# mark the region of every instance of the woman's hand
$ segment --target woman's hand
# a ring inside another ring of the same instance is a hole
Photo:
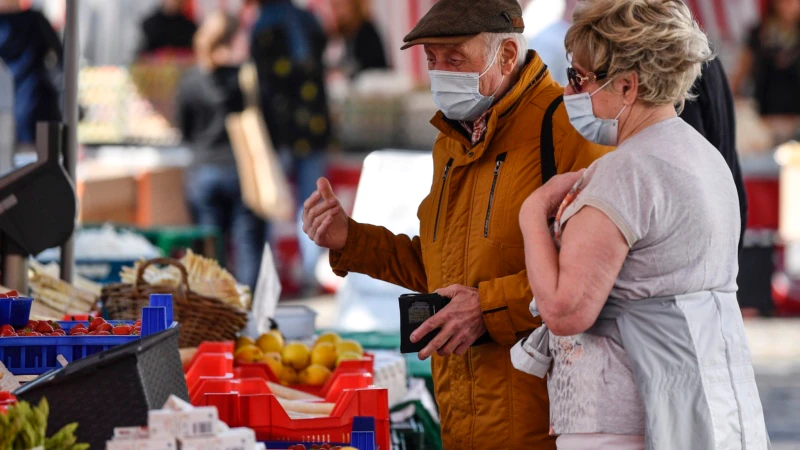
[[[547,183],[534,191],[523,204],[520,213],[520,225],[524,229],[531,220],[538,220],[538,216],[544,214],[546,219],[555,216],[561,203],[576,183],[580,180],[586,169],[582,169],[579,171],[555,176]]]

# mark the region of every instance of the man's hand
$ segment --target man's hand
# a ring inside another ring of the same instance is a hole
[[[435,292],[442,296],[451,298],[451,302],[447,306],[423,323],[410,337],[411,341],[415,343],[434,330],[441,329],[437,335],[418,355],[419,359],[424,360],[436,352],[441,356],[453,354],[461,356],[465,354],[471,345],[487,331],[483,318],[480,305],[478,289],[459,285],[453,285]]]
[[[347,241],[348,233],[348,224],[349,218],[338,199],[333,192],[329,181],[325,178],[320,178],[317,182],[317,190],[304,202],[303,219],[303,230],[318,246],[337,251],[343,249]]]

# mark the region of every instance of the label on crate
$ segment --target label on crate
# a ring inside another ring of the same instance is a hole
[[[214,436],[215,432],[215,425],[218,420],[218,413],[216,407],[202,407],[180,413],[180,437],[190,438],[195,437]]]
[[[143,439],[147,439],[150,437],[148,429],[145,427],[120,427],[114,429],[114,440],[126,440]]]

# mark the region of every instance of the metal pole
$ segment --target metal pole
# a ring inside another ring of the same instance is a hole
[[[75,181],[77,150],[78,94],[78,76],[80,60],[79,49],[79,0],[66,0],[65,57],[65,98],[64,113],[66,124],[66,144],[64,148],[64,165],[70,179]],[[61,246],[61,256],[60,275],[63,280],[71,283],[73,280],[75,259],[74,234]]]

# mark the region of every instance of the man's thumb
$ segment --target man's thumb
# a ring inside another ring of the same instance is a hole
[[[330,183],[327,178],[321,177],[323,178],[318,179],[317,183],[317,187],[324,200],[336,199],[336,197],[333,191]]]

